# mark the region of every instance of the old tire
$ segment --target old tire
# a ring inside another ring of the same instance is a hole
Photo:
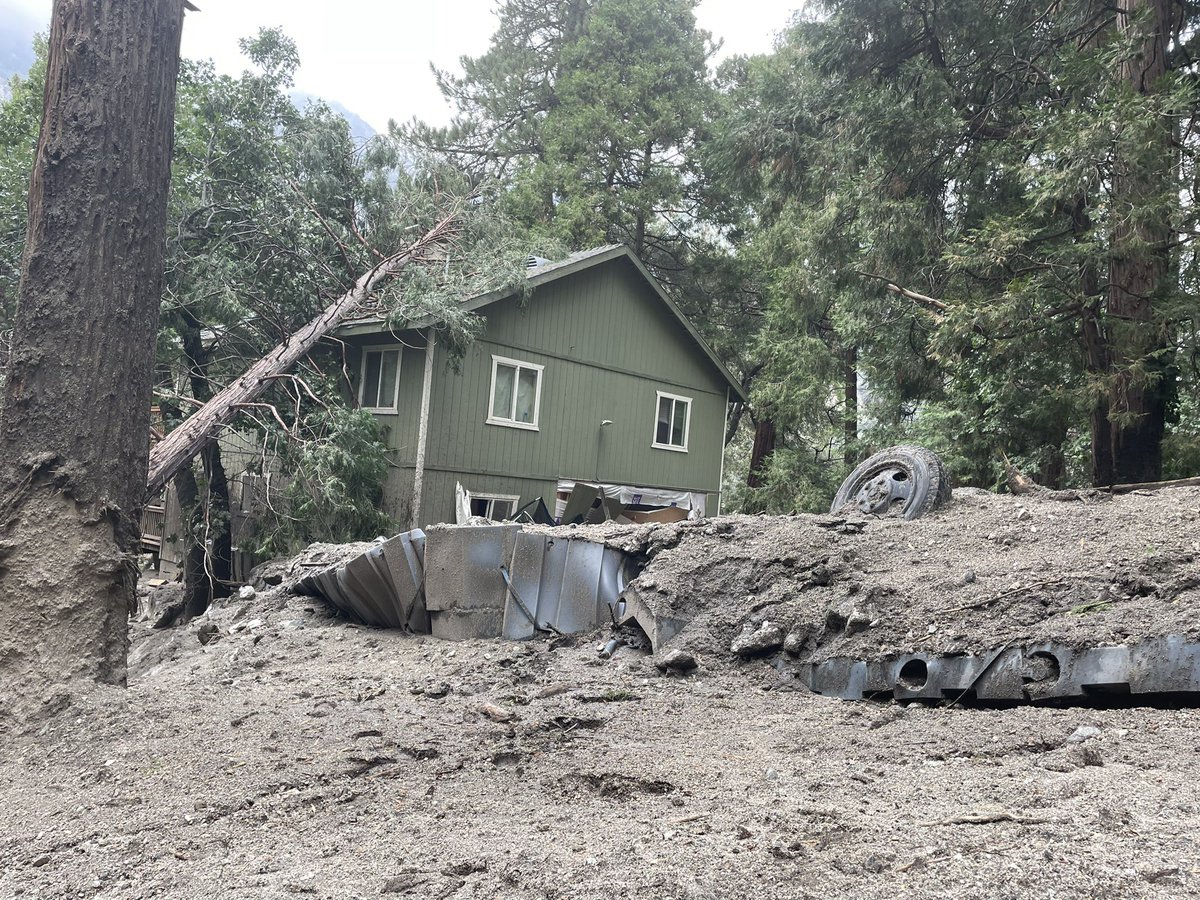
[[[853,507],[862,513],[916,519],[950,499],[951,487],[941,460],[933,452],[923,448],[903,445],[886,449],[875,454],[858,466],[845,480],[839,489],[831,506],[831,512],[837,512],[846,507]]]
[[[934,506],[941,506],[950,500],[952,496],[952,484],[941,458],[934,452],[926,448],[913,445],[900,445],[891,449],[908,451],[922,455],[931,466],[936,466],[939,477],[938,499]]]

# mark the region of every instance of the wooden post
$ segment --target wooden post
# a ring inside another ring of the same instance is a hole
[[[413,487],[413,496],[410,529],[421,528],[420,516],[422,509],[424,475],[429,421],[432,378],[434,364],[436,339],[434,327],[430,326],[426,333],[426,345],[421,398],[418,439],[416,454]]]

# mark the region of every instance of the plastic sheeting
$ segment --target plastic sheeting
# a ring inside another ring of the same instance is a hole
[[[455,489],[455,524],[462,525],[466,525],[470,520],[472,516],[471,511],[471,494],[460,482],[456,482]]]
[[[707,494],[702,492],[685,492],[625,485],[599,484],[595,482],[582,482],[586,484],[595,484],[602,490],[605,497],[619,502],[622,506],[633,505],[656,507],[675,507],[688,510],[688,518],[699,518],[705,515]],[[575,489],[576,481],[559,479],[557,487],[558,494],[569,494]],[[556,517],[561,517],[565,508],[565,502],[560,500],[555,511]]]

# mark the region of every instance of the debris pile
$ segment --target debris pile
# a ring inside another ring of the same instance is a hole
[[[361,621],[454,639],[500,637],[524,640],[539,632],[566,634],[636,624],[660,660],[673,651],[730,665],[769,661],[773,675],[843,699],[885,694],[900,699],[1036,700],[1116,691],[1136,694],[1200,690],[1200,490],[1186,489],[1116,498],[1088,495],[1012,498],[964,488],[950,505],[915,521],[846,513],[825,516],[733,517],[631,526],[612,523],[567,528],[524,525],[441,526],[392,538],[301,579],[300,588],[320,593]],[[369,581],[392,594],[390,610],[380,615],[359,589]],[[665,671],[687,671],[688,666],[666,665]]]
[[[457,526],[435,526],[427,533],[418,529],[359,549],[296,581],[296,591],[321,596],[348,615],[365,624],[455,640],[502,637],[512,640],[532,638],[537,631],[564,634],[585,632],[616,621],[623,608],[621,597],[629,578],[630,560],[624,553],[589,540],[525,530],[518,524]]]

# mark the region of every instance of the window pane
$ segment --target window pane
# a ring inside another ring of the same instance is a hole
[[[516,371],[514,367],[500,364],[496,366],[494,390],[492,401],[492,413],[493,418],[512,419],[512,413],[514,382]]]
[[[381,363],[381,354],[377,351],[365,352],[363,379],[362,406],[366,408],[374,408],[379,406],[378,400]]]
[[[688,405],[686,401],[676,400],[674,404],[674,414],[671,441],[672,446],[685,447],[685,428],[688,412]]]
[[[382,364],[382,371],[379,390],[379,407],[393,408],[395,404],[395,396],[397,369],[399,364],[399,351],[393,350],[381,352]]]
[[[518,374],[515,421],[533,423],[538,374],[537,370],[521,368]]]
[[[672,407],[672,401],[668,398],[662,396],[659,400],[656,433],[656,442],[660,444],[665,444],[669,443],[670,430],[670,419]]]

